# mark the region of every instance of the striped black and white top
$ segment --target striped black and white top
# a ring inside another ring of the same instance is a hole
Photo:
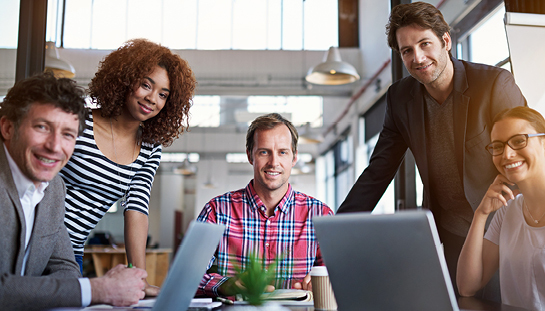
[[[127,204],[123,212],[127,210],[134,210],[148,215],[148,207],[153,180],[160,163],[162,149],[161,145],[154,145],[146,143],[142,143],[137,159],[131,165],[119,165],[107,158],[98,148],[94,138],[92,113],[89,113],[83,135],[78,138],[73,155],[65,167],[61,170],[60,174],[66,184],[67,191],[65,207],[66,207],[65,222],[76,255],[83,255],[84,244],[90,232],[113,204],[121,198],[127,190]]]

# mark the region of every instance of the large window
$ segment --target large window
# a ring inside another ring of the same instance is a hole
[[[174,49],[244,49],[261,50],[266,49],[303,50],[325,50],[331,46],[338,46],[338,2],[329,0],[158,0],[154,1],[142,0],[66,0],[64,23],[64,48],[74,48],[113,49],[132,38],[143,37]],[[58,38],[61,32],[59,28],[48,25],[48,39]],[[49,14],[48,19],[62,20],[62,9],[60,14]],[[50,0],[50,7],[56,8],[64,1]]]
[[[291,121],[296,127],[300,127],[308,123],[312,127],[322,127],[323,98],[319,96],[195,96],[193,100],[194,104],[190,111],[190,121],[189,123],[191,127],[216,127],[241,123],[247,124],[259,115],[274,112],[279,113]]]
[[[312,127],[322,127],[323,98],[319,96],[250,96],[248,99],[248,112],[264,113],[275,112],[282,114],[283,113],[289,113],[291,116],[291,122],[296,126],[301,126],[309,122]]]
[[[190,126],[195,127],[218,127],[220,124],[220,104],[221,96],[195,96],[193,99],[193,105],[190,110],[190,117],[189,122]]]
[[[495,65],[503,61],[509,57],[509,52],[503,19],[505,14],[504,6],[502,5],[481,25],[472,32],[469,38],[471,48],[470,50],[471,62],[483,63],[491,65]]]
[[[2,22],[1,26],[0,43],[0,48],[16,48],[18,40],[19,16],[19,9],[20,1],[2,1],[1,5],[0,14],[0,19]]]
[[[394,180],[392,180],[379,201],[377,203],[373,212],[378,214],[391,213],[395,211],[396,204],[395,203],[395,184]],[[367,152],[366,159],[370,159],[375,146],[378,140],[379,134],[366,141],[365,148]]]
[[[459,40],[457,47],[458,58],[473,62],[486,64],[494,66],[499,64],[506,69],[510,70],[509,63],[505,63],[509,56],[508,46],[504,23],[505,7],[501,4],[476,26]]]
[[[353,162],[353,150],[352,135],[344,135],[343,139],[336,143],[333,149],[335,157],[335,210],[341,205],[352,187],[353,183],[351,174],[352,170],[350,169]]]
[[[351,168],[353,161],[353,137],[346,132],[339,141],[335,143],[331,149],[317,159],[316,164],[316,171],[317,191],[319,195],[318,199],[323,201],[336,212],[338,208],[342,203],[353,185],[352,176],[353,173]]]
[[[317,194],[317,198],[326,204],[335,211],[337,210],[335,195],[335,162],[334,151],[335,150],[331,149],[321,156],[317,158],[316,163],[316,174]]]

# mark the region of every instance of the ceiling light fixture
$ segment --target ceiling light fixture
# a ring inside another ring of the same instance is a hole
[[[173,169],[174,173],[180,174],[186,176],[188,176],[196,174],[197,170],[197,167],[189,162],[188,155],[184,160],[181,165]]]
[[[45,71],[52,71],[55,77],[60,78],[71,78],[75,77],[75,70],[73,66],[68,62],[60,59],[59,54],[54,42],[48,41],[45,47],[46,51],[45,52]]]
[[[299,135],[299,139],[298,143],[303,144],[310,144],[319,143],[323,142],[324,138],[323,135],[316,131],[318,131],[319,130],[314,130],[311,128],[311,124],[312,123],[308,122],[299,130],[298,129]]]
[[[330,47],[323,62],[310,69],[308,74],[305,79],[306,81],[314,84],[327,85],[340,85],[354,82],[360,79],[360,77],[354,67],[350,64],[341,60],[339,50],[335,47]]]

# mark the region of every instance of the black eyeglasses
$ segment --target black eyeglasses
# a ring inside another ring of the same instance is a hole
[[[496,156],[500,155],[504,153],[505,145],[506,143],[512,150],[517,150],[522,149],[526,147],[528,142],[528,138],[532,137],[545,136],[545,133],[538,133],[534,134],[518,134],[511,137],[508,141],[504,142],[499,141],[495,141],[484,147],[492,156]]]

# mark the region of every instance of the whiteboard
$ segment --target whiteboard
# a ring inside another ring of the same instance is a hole
[[[505,23],[507,38],[514,77],[517,84],[521,90],[527,101],[529,106],[537,110],[545,116],[545,14],[517,13],[511,12],[507,12],[505,16]]]

